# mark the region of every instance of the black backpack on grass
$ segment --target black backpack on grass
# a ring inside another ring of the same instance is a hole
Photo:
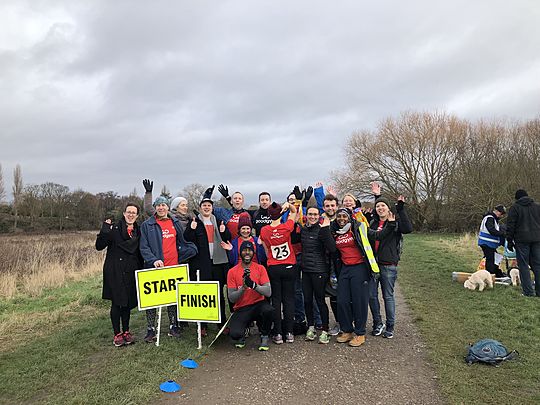
[[[517,351],[508,352],[507,348],[498,341],[491,339],[483,339],[469,346],[468,355],[464,358],[468,365],[479,362],[479,363],[483,363],[498,366],[502,361],[514,359],[519,355]]]

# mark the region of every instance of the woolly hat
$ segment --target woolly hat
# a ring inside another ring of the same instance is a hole
[[[272,203],[268,208],[267,210],[269,215],[272,220],[276,220],[280,218],[281,215],[282,207],[281,205],[275,202],[272,202]]]
[[[183,197],[176,197],[171,201],[170,208],[172,210],[176,210],[178,206],[179,206],[181,202],[186,202],[187,204],[187,199],[186,199]]]
[[[518,200],[523,197],[528,196],[528,194],[524,189],[520,189],[516,191],[515,196],[515,200]]]
[[[244,226],[248,226],[252,229],[252,225],[250,217],[248,213],[243,213],[239,216],[238,223],[238,232]]]
[[[380,196],[375,201],[375,206],[380,202],[386,204],[389,209],[391,208],[391,206],[390,202],[387,198]]]
[[[241,245],[240,246],[240,252],[245,249],[249,249],[254,252],[255,250],[253,243],[250,241],[243,241]]]
[[[154,202],[153,205],[155,207],[160,204],[166,204],[170,209],[170,201],[165,196],[161,195],[157,197]]]
[[[493,208],[503,214],[506,214],[506,209],[504,205],[498,205]]]
[[[352,211],[350,209],[343,207],[341,208],[339,208],[336,212],[336,216],[341,213],[345,213],[348,216],[349,220],[349,222],[352,218]]]

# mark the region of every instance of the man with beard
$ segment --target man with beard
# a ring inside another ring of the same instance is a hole
[[[269,334],[273,318],[274,309],[265,298],[271,297],[271,287],[269,278],[264,266],[251,262],[255,251],[252,241],[243,241],[240,248],[241,262],[229,270],[227,278],[228,294],[229,300],[234,303],[234,313],[230,321],[230,337],[234,341],[237,348],[243,348],[245,345],[245,330],[251,322],[256,321],[261,335],[261,341],[259,347],[260,352],[269,350]]]

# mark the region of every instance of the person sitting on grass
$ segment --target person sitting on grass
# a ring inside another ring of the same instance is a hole
[[[137,298],[135,276],[135,270],[142,269],[143,261],[139,250],[140,230],[136,221],[139,214],[139,207],[133,203],[128,203],[125,207],[122,217],[118,223],[113,224],[111,219],[105,220],[97,237],[95,245],[98,251],[108,248],[103,268],[103,285],[102,298],[111,301],[110,315],[114,333],[113,344],[118,347],[133,343],[134,339],[129,330],[130,310],[137,306]],[[122,332],[119,326],[122,321]]]
[[[271,297],[271,287],[267,272],[263,266],[252,261],[255,251],[252,241],[243,241],[240,247],[241,262],[230,269],[227,276],[228,296],[229,300],[234,303],[234,312],[230,321],[230,336],[237,348],[243,348],[245,344],[245,329],[255,320],[261,335],[259,351],[267,351],[269,347],[269,334],[274,314],[274,309],[265,298]]]

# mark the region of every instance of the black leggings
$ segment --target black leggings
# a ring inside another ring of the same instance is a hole
[[[302,277],[302,285],[303,291],[305,312],[306,314],[308,326],[314,326],[313,303],[313,297],[315,298],[321,317],[323,330],[328,332],[329,316],[329,311],[325,301],[325,289],[328,279],[328,273],[319,273],[303,272]]]
[[[268,271],[271,285],[272,293],[271,299],[274,310],[274,328],[273,332],[276,334],[282,334],[293,333],[294,314],[295,282],[298,269],[296,265],[270,265]],[[282,306],[283,308],[283,319],[282,316]]]
[[[110,315],[115,336],[121,332],[120,327],[120,319],[122,322],[122,329],[125,333],[125,331],[129,331],[130,311],[129,307],[122,307],[112,304],[111,305]]]

